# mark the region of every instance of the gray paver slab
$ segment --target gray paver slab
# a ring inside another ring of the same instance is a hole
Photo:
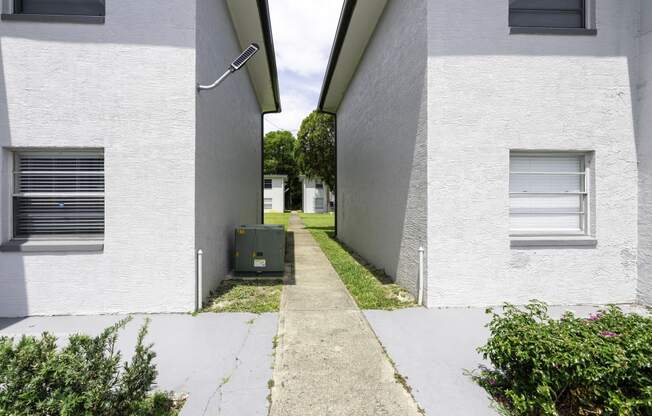
[[[398,370],[406,378],[416,400],[429,416],[448,415],[446,416],[490,415],[494,416],[498,414],[493,408],[490,400],[483,389],[476,385],[464,372],[485,363],[475,349],[485,344],[490,332],[484,326],[489,320],[484,309],[476,308],[429,309],[421,308],[413,308],[395,311],[365,311],[365,315],[389,355],[393,360]],[[597,306],[550,307],[550,316],[559,317],[566,311],[571,311],[580,316],[587,316],[598,308]],[[624,311],[646,313],[639,307],[623,306]]]
[[[133,320],[120,334],[117,347],[124,352],[123,359],[129,359],[134,346],[137,332],[147,316],[151,321],[146,341],[154,343],[158,371],[157,388],[189,394],[188,400],[182,411],[182,415],[214,415],[231,416],[266,415],[268,406],[267,398],[268,392],[267,382],[272,376],[272,342],[277,330],[277,314],[260,314],[234,313],[214,314],[208,313],[195,316],[179,314],[135,315]],[[19,336],[23,334],[38,335],[47,330],[63,339],[74,333],[97,334],[123,317],[118,315],[101,315],[97,316],[75,316],[33,317],[22,319],[0,319],[0,335]],[[226,378],[228,383],[222,384]]]

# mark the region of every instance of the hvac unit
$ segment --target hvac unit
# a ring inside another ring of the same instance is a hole
[[[263,273],[273,272],[284,273],[285,245],[285,228],[281,225],[242,225],[235,230],[235,273],[240,274]]]

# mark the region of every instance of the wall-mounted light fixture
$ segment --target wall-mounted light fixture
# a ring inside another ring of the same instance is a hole
[[[210,90],[216,87],[225,79],[231,74],[236,71],[243,67],[250,58],[259,50],[259,46],[255,43],[251,43],[230,65],[226,72],[219,78],[213,83],[209,85],[198,85],[197,87],[198,91],[206,90]]]

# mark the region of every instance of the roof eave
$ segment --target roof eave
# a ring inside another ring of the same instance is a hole
[[[334,114],[336,113],[346,90],[355,73],[387,3],[387,0],[345,0],[342,9],[321,92],[318,104],[318,111]]]

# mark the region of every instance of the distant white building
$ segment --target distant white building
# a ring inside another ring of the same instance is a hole
[[[330,190],[325,182],[318,178],[308,178],[302,175],[300,179],[302,183],[302,211],[305,213],[322,213],[331,211],[330,202],[332,199]]]
[[[264,175],[264,212],[283,212],[285,207],[285,185],[288,179],[288,175]]]

